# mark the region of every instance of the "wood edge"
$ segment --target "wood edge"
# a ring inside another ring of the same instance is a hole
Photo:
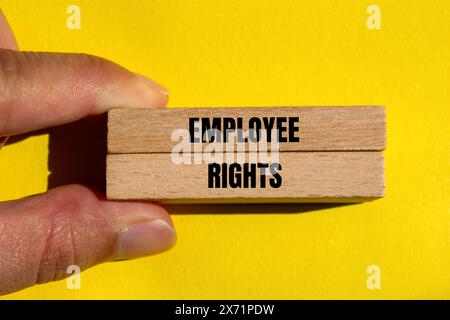
[[[152,201],[163,204],[263,204],[276,203],[281,204],[310,203],[359,203],[371,201],[383,198],[383,195],[376,195],[368,197],[350,197],[338,198],[332,197],[310,198],[232,198],[210,199],[205,198],[193,199],[158,199],[136,198],[124,198],[110,197],[106,196],[108,200],[125,201]]]

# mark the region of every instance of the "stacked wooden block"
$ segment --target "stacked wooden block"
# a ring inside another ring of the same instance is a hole
[[[132,199],[153,200],[165,203],[209,203],[312,202],[354,202],[383,197],[385,189],[383,151],[386,145],[385,108],[378,106],[354,106],[348,107],[299,107],[211,108],[115,109],[108,113],[107,197],[111,199]]]

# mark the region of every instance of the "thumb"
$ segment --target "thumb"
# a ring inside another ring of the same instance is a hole
[[[53,189],[46,194],[35,196],[21,200],[0,203],[0,294],[6,294],[32,285],[61,279],[68,275],[66,271],[69,266],[77,264],[82,270],[99,263],[111,260],[134,258],[161,252],[174,245],[176,237],[171,220],[166,210],[156,204],[140,202],[118,202],[106,201],[100,196],[83,186],[71,185]]]

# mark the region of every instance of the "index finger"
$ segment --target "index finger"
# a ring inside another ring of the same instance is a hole
[[[168,99],[168,94],[166,89],[152,80],[133,73],[118,65],[105,59],[85,54],[22,52],[0,48],[0,136],[17,134],[76,121],[86,116],[103,113],[114,107],[157,107],[166,106]],[[5,18],[0,11],[0,46],[11,48],[17,48],[17,44]]]
[[[0,10],[0,48],[18,50],[18,46],[14,35],[10,27],[8,22],[1,9]]]

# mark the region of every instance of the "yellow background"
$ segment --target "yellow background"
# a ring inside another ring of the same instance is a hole
[[[104,56],[161,82],[171,90],[170,106],[348,105],[381,104],[387,107],[388,147],[385,153],[387,196],[377,201],[295,214],[240,214],[240,208],[235,206],[236,214],[214,214],[214,206],[205,207],[202,214],[181,214],[185,209],[176,208],[173,217],[180,240],[174,249],[162,255],[126,262],[104,264],[82,273],[82,290],[66,290],[65,281],[38,286],[7,296],[11,298],[301,298],[450,298],[449,122],[450,44],[450,1],[325,1],[239,0],[171,1],[75,0],[71,1],[0,0],[0,4],[23,50],[86,52]],[[47,187],[48,136],[42,135],[2,148],[0,155],[0,200],[7,200],[45,191]],[[382,9],[382,30],[370,30],[366,27],[367,7],[374,2]],[[81,7],[81,30],[68,30],[66,9],[72,3]],[[381,267],[381,290],[367,290],[367,267],[373,264]]]

